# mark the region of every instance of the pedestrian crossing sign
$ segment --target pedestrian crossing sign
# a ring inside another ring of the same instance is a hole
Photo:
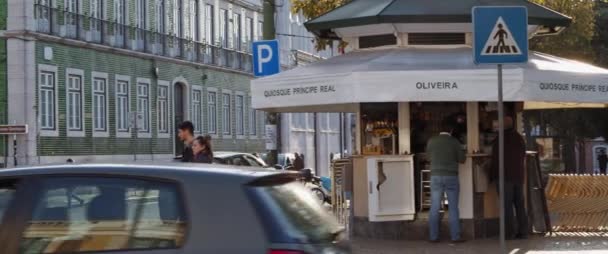
[[[528,24],[527,19],[527,9],[524,7],[473,7],[473,14],[474,40],[474,59],[477,64],[492,64],[515,63],[528,62],[528,35],[527,30]]]

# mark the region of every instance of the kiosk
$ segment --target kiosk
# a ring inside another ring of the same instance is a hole
[[[428,0],[411,1],[407,0],[362,0],[353,2],[306,23],[308,29],[323,38],[344,40],[349,44],[346,54],[264,78],[253,80],[251,89],[254,108],[273,112],[351,112],[357,114],[356,139],[356,155],[352,156],[353,170],[353,231],[356,236],[386,239],[428,239],[427,219],[429,184],[428,162],[425,155],[426,140],[437,134],[442,119],[450,117],[460,123],[456,135],[467,152],[467,161],[460,166],[460,213],[463,225],[463,236],[468,239],[492,236],[498,233],[498,200],[494,183],[490,183],[485,170],[494,137],[494,123],[497,118],[496,68],[489,66],[478,66],[473,63],[471,11],[477,1],[459,1],[446,6],[443,2]],[[516,119],[518,129],[522,131],[522,113],[525,102],[567,102],[604,103],[608,90],[608,70],[586,64],[532,51],[528,64],[506,65],[504,71],[504,92],[507,114]],[[508,5],[523,5],[529,9],[529,37],[557,34],[570,24],[569,18],[556,12],[522,0],[513,0]],[[447,229],[447,221],[442,227]]]

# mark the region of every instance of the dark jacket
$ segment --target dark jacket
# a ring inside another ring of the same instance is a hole
[[[293,166],[295,170],[300,170],[304,169],[304,161],[302,157],[298,156],[294,159]]]
[[[181,161],[184,162],[193,162],[193,151],[191,147],[191,145],[186,145],[184,148],[182,155],[182,157]]]
[[[505,182],[520,184],[524,184],[525,174],[525,167],[526,149],[523,137],[513,129],[505,130],[505,161],[504,165],[505,171]],[[490,177],[491,181],[498,180],[499,172],[499,143],[497,138],[493,143]]]
[[[204,152],[202,152],[198,154],[193,156],[193,158],[192,162],[197,163],[204,163],[211,164],[213,161],[213,156],[208,153]]]

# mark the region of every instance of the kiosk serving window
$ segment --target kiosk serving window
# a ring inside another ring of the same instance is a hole
[[[361,104],[361,131],[363,140],[362,145],[362,150],[364,155],[389,155],[398,153],[398,124],[397,120],[398,112],[398,103],[369,103],[367,104]]]

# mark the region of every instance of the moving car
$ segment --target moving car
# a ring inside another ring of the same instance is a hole
[[[154,254],[189,254],[242,253],[277,254],[350,253],[340,225],[322,208],[309,191],[296,182],[297,174],[229,166],[176,163],[164,165],[66,165],[4,170],[0,172],[0,240],[3,254],[32,253],[61,253],[98,252]]]
[[[262,168],[268,168],[268,165],[260,158],[248,153],[232,152],[214,152],[214,163],[227,165],[244,166],[248,166]]]

